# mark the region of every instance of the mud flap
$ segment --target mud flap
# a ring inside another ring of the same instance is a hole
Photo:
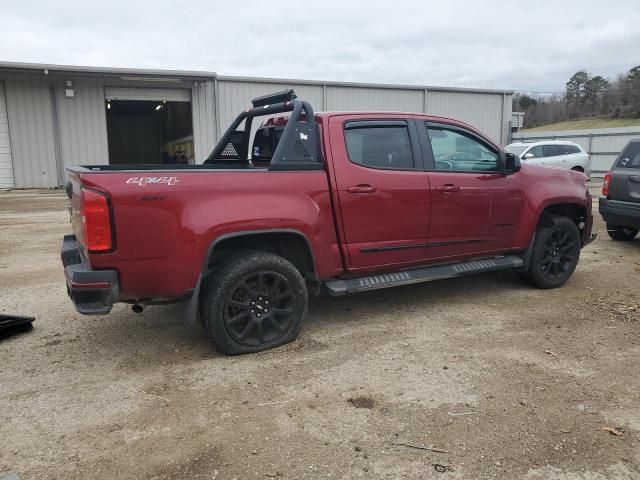
[[[183,320],[186,327],[190,330],[198,330],[201,323],[199,320],[199,295],[203,278],[202,273],[199,277],[196,285],[191,296],[183,300]]]

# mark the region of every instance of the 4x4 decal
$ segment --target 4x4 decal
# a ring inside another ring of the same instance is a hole
[[[148,184],[155,184],[174,185],[180,182],[178,177],[165,177],[133,177],[129,178],[126,182],[128,184],[136,184],[142,187]]]

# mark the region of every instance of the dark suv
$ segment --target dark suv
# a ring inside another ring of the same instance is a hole
[[[602,193],[599,203],[599,210],[607,226],[608,233],[614,240],[629,241],[634,239],[640,229],[640,139],[633,139],[622,151],[614,164],[611,171],[605,175]]]

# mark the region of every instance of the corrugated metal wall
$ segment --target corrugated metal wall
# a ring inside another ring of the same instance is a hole
[[[217,96],[219,114],[217,120],[218,137],[222,134],[241,111],[245,110],[251,106],[251,99],[271,93],[291,88],[294,88],[298,97],[310,102],[314,106],[314,110],[324,110],[323,103],[323,86],[280,83],[270,83],[255,81],[250,82],[229,80],[217,80],[218,89]]]
[[[108,158],[108,151],[106,131],[106,116],[102,80],[94,78],[84,78],[73,81],[74,98],[70,98],[65,96],[65,79],[53,79],[56,103],[54,113],[57,111],[60,146],[60,153],[62,160],[63,168],[72,165],[91,165],[104,164]],[[62,171],[60,176],[64,176]]]
[[[9,132],[9,128],[5,97],[4,83],[0,81],[0,188],[14,187],[14,180],[12,160]]]
[[[52,110],[52,97],[49,85],[49,80],[40,75],[20,74],[2,74],[0,79],[4,80],[11,141],[15,181],[15,186],[20,188],[45,187],[58,186],[58,169],[56,163],[56,147],[54,141],[54,128]]]
[[[399,89],[377,88],[327,86],[327,111],[355,111],[359,110],[417,112],[423,112],[424,104],[424,90],[405,90]]]
[[[611,168],[617,156],[631,139],[640,137],[640,127],[626,127],[557,131],[549,131],[519,132],[513,134],[512,141],[522,141],[529,142],[551,140],[564,140],[573,142],[582,146],[584,150],[592,155],[592,173],[596,176],[601,176]]]
[[[462,92],[428,91],[427,102],[427,113],[458,119],[473,126],[486,134],[495,141],[504,144],[506,140],[505,132],[508,127],[505,120],[511,120],[511,97],[508,95],[508,103],[502,94],[497,94]],[[503,106],[503,101],[509,105]]]
[[[192,87],[192,102],[194,145],[194,151],[195,157],[198,161],[202,162],[213,149],[215,142],[219,135],[217,129],[215,114],[216,108],[215,104],[216,100],[215,89],[213,79],[208,81],[198,82]]]
[[[507,143],[508,123],[511,117],[511,95],[498,92],[448,91],[437,89],[431,90],[413,87],[390,88],[386,86],[369,86],[324,84],[320,82],[312,84],[305,82],[276,83],[271,80],[251,80],[229,77],[223,77],[217,80],[219,114],[217,118],[217,138],[221,135],[238,113],[248,107],[252,98],[276,91],[293,88],[299,97],[311,102],[316,111],[347,111],[366,110],[420,112],[451,117],[467,122],[485,133],[497,142],[503,144]]]
[[[506,143],[508,122],[511,117],[511,95],[502,93],[488,92],[427,90],[419,87],[396,87],[369,85],[358,85],[266,79],[251,79],[235,77],[222,77],[198,80],[172,79],[127,79],[116,76],[52,72],[48,75],[43,74],[0,72],[0,79],[5,83],[16,187],[50,187],[62,184],[64,180],[64,167],[76,164],[101,164],[108,160],[108,152],[105,101],[105,88],[116,87],[166,89],[191,89],[195,157],[201,163],[212,149],[216,141],[239,112],[249,107],[252,98],[293,87],[299,97],[310,102],[317,111],[339,111],[366,110],[423,112],[457,118],[467,122],[486,133],[497,142]],[[74,97],[65,97],[66,80],[72,80]]]

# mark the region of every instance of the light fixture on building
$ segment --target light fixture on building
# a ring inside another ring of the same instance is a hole
[[[69,98],[73,98],[75,95],[75,93],[73,87],[72,81],[68,80],[66,81],[65,96]]]
[[[110,110],[111,108],[111,104],[109,100],[107,103],[107,109]]]
[[[155,108],[156,111],[158,111],[162,108],[162,104],[158,104]]]

